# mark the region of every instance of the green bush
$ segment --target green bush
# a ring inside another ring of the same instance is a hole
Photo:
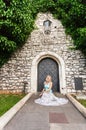
[[[74,43],[76,49],[80,49],[86,56],[86,3],[85,5],[83,0],[58,0],[58,1],[55,6],[57,7],[55,9],[56,11],[54,15],[55,17],[60,19],[61,20],[63,25],[66,29],[66,33],[70,35],[71,35],[72,39],[73,39]],[[56,13],[57,11],[57,15]]]
[[[19,1],[14,0],[10,1],[2,0],[0,2],[0,66],[2,66],[3,65],[6,60],[7,62],[7,60],[15,50],[23,45],[29,34],[30,34],[34,27],[33,28],[34,22],[33,15],[31,9],[32,5],[30,1],[26,0],[20,0],[22,1],[18,0]]]
[[[61,20],[63,25],[66,29],[66,33],[70,35],[73,38],[75,47],[78,49],[79,49],[86,55],[86,14],[86,4],[85,0],[0,0],[0,66],[2,66],[16,49],[22,46],[25,42],[28,37],[34,28],[34,22],[38,13],[41,12],[51,12],[54,16],[56,18]]]

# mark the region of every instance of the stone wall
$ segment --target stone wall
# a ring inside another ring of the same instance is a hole
[[[72,47],[73,49],[73,42],[70,36],[68,36],[65,34],[65,30],[61,23],[61,21],[57,20],[52,17],[52,14],[46,14],[39,13],[35,22],[36,28],[31,34],[31,35],[27,40],[27,41],[21,49],[17,50],[18,51],[14,53],[10,59],[0,70],[0,89],[3,90],[9,90],[15,92],[19,92],[23,91],[25,82],[29,84],[26,84],[27,90],[28,92],[31,88],[31,72],[32,62],[34,58],[42,52],[46,52],[48,51],[53,52],[57,54],[64,60],[65,66],[65,76],[67,92],[76,92],[75,89],[74,77],[82,77],[84,88],[85,90],[86,88],[86,60],[83,55],[79,50],[73,50],[69,49]],[[50,34],[46,34],[44,33],[44,29],[43,22],[48,19],[52,22],[51,27],[51,32]]]

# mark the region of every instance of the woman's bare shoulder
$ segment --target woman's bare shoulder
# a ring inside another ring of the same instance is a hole
[[[52,85],[53,83],[51,80],[50,84]]]

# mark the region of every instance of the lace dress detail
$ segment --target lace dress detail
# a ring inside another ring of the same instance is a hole
[[[44,92],[42,96],[42,97],[39,98],[35,100],[35,103],[42,105],[49,106],[56,106],[63,105],[68,103],[68,100],[64,98],[59,98],[55,96],[52,92],[52,90],[51,90],[48,92]],[[49,89],[49,84],[45,84],[44,87],[45,91],[48,89]]]

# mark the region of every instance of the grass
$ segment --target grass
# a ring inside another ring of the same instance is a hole
[[[86,107],[86,100],[81,99],[77,100],[85,107]]]
[[[26,95],[24,94],[18,94],[20,95],[16,94],[0,94],[0,116],[1,116],[13,106],[21,99]]]
[[[75,99],[85,107],[86,107],[86,100],[82,99],[77,99],[75,95],[72,95]]]

